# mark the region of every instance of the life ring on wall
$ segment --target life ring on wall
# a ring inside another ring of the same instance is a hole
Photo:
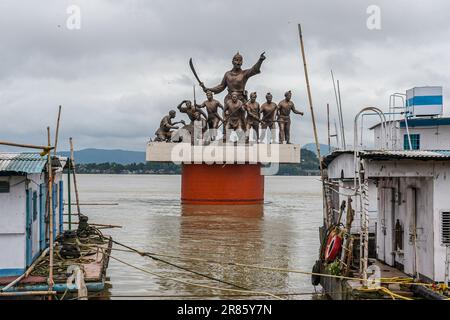
[[[325,255],[324,255],[326,262],[333,262],[337,257],[341,251],[342,247],[342,242],[343,240],[339,233],[335,231],[332,231],[328,237],[327,242],[327,244],[325,250]]]

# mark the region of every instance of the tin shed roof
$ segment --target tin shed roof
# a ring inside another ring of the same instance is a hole
[[[46,165],[47,161],[47,157],[41,157],[39,153],[0,153],[0,172],[13,172],[30,174],[33,173],[41,173],[44,169]]]
[[[360,150],[359,154],[361,158],[386,161],[387,160],[409,159],[412,160],[427,160],[446,161],[450,160],[450,150]],[[333,152],[327,156],[323,157],[323,163],[326,168],[334,159],[343,154],[352,154],[355,152],[351,150],[339,150]]]
[[[450,150],[403,150],[401,151],[387,150],[383,151],[379,150],[368,151],[366,150],[360,153],[362,158],[374,159],[381,160],[406,159],[423,160],[446,160],[450,159]]]

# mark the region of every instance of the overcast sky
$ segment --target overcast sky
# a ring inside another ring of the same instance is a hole
[[[347,139],[352,141],[353,117],[362,106],[373,105],[387,110],[389,95],[415,86],[430,85],[444,85],[444,101],[447,105],[450,58],[450,1],[392,1],[336,0],[330,1],[206,0],[202,1],[140,0],[57,0],[33,1],[1,0],[0,5],[0,140],[42,144],[46,142],[46,125],[55,126],[58,105],[63,105],[61,127],[60,150],[68,149],[68,137],[73,136],[76,150],[90,147],[144,151],[147,140],[153,136],[161,118],[182,100],[192,98],[192,85],[196,83],[188,65],[189,58],[193,57],[197,71],[207,86],[218,85],[225,71],[230,70],[232,57],[237,50],[244,56],[244,67],[250,67],[264,50],[267,57],[262,67],[262,73],[250,79],[247,85],[248,91],[258,91],[261,103],[267,91],[273,92],[275,101],[280,101],[285,91],[292,90],[294,104],[305,113],[304,117],[294,116],[292,132],[294,142],[302,144],[314,141],[299,47],[297,23],[302,23],[313,99],[319,128],[319,141],[326,143],[326,102],[330,103],[333,121],[336,117],[336,106],[330,74],[331,68],[340,81]],[[369,5],[378,5],[381,11],[381,30],[368,30],[366,23],[369,15],[366,11]],[[80,29],[67,28],[68,8],[72,5],[78,6],[81,12]],[[201,89],[197,88],[198,101],[205,99]],[[216,97],[223,101],[224,93]]]

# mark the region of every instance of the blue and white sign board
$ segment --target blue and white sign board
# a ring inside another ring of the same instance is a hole
[[[415,87],[406,91],[406,108],[409,113],[408,115],[409,117],[432,116],[443,115],[443,105],[442,86],[426,86],[424,87]]]

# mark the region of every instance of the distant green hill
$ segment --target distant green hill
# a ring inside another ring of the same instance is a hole
[[[113,150],[89,148],[76,151],[74,151],[74,156],[76,163],[80,164],[97,163],[115,163],[124,165],[128,164],[137,163],[141,163],[145,162],[145,152],[133,151],[121,150],[119,149]],[[70,152],[67,151],[63,152],[59,152],[60,155],[65,156],[70,156]]]
[[[316,143],[309,143],[302,146],[302,149],[305,149],[310,151],[317,155]],[[325,144],[320,144],[320,148],[321,156],[322,156],[326,155],[330,153],[330,148]]]

